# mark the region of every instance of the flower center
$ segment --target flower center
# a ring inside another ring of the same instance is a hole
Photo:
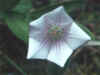
[[[63,33],[63,31],[61,27],[56,25],[52,25],[54,26],[50,27],[49,31],[48,29],[48,34],[51,40],[59,40],[61,37]]]

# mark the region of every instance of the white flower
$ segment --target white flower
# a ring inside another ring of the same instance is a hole
[[[79,47],[85,43],[89,40],[92,39],[79,27],[65,11],[63,7],[64,6],[61,6],[57,8],[52,11],[47,13],[43,15],[39,18],[36,20],[31,22],[30,24],[29,41],[29,46],[28,50],[27,59],[46,59],[57,64],[62,67],[64,67],[64,65],[69,57],[70,57],[72,53],[75,49]]]

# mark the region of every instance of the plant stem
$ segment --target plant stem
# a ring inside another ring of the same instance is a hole
[[[85,45],[88,46],[100,46],[100,41],[93,40],[95,41],[92,40],[90,41]]]
[[[21,74],[22,72],[22,75],[27,75],[27,73],[23,71],[21,67],[19,66],[11,59],[6,55],[2,56],[5,58],[3,59],[6,59],[9,63],[15,67],[16,67],[17,71],[18,69]]]

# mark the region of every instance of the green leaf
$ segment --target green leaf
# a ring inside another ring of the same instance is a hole
[[[25,13],[29,12],[32,8],[32,0],[20,0],[20,3],[16,6],[17,7],[12,10],[19,13]]]
[[[13,33],[17,35],[16,36],[25,41],[26,43],[28,40],[28,29],[29,23],[27,19],[26,21],[26,17],[20,14],[11,13],[7,15],[6,18],[6,22],[11,30],[12,30]]]

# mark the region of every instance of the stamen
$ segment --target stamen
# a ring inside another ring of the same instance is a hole
[[[63,29],[59,26],[55,25],[51,25],[53,26],[49,28],[48,31],[48,35],[51,40],[55,40],[55,41],[60,39],[63,33]]]

